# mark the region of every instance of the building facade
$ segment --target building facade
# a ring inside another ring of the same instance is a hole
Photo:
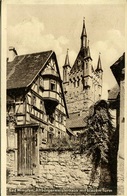
[[[83,26],[81,36],[81,44],[80,49],[73,66],[71,67],[69,62],[69,58],[68,51],[65,59],[65,63],[63,67],[63,84],[65,96],[69,114],[70,119],[76,119],[78,116],[78,122],[82,122],[82,117],[86,117],[89,107],[97,101],[101,99],[102,89],[102,84],[103,72],[100,55],[99,53],[99,56],[97,65],[95,69],[94,68],[90,51],[89,41],[87,35],[85,24],[85,20],[83,20]],[[72,128],[73,124],[69,119],[69,127]],[[77,121],[77,124],[75,128],[81,126],[79,127],[83,127],[82,123],[80,123],[82,125],[77,125],[79,124]]]
[[[113,163],[114,169],[116,166],[117,180],[116,178],[117,188],[117,194],[120,195],[124,195],[124,168],[125,150],[125,138],[124,140],[125,134],[125,53],[123,53],[123,55],[110,67],[113,74],[116,80],[117,85],[115,85],[115,87],[113,89],[109,90],[109,95],[108,97],[109,105],[112,111],[117,111],[115,112],[116,114],[115,118],[116,120],[116,129],[114,137],[115,142],[115,146],[114,155],[116,150],[116,161],[114,165]]]
[[[124,157],[124,138],[125,116],[125,107],[124,109],[125,103],[125,53],[110,67],[113,74],[117,82],[117,84],[113,89],[109,90],[109,95],[108,100],[110,104],[110,108],[113,110],[116,110],[116,126],[119,132],[119,154],[123,159]]]
[[[16,55],[14,59],[8,59],[7,66],[7,131],[7,167],[16,175],[31,175],[39,173],[39,150],[41,147],[44,148],[52,143],[53,138],[59,137],[60,138],[66,136],[66,119],[68,116],[62,85],[62,81],[60,76],[59,69],[55,53],[53,51],[49,51],[18,56],[13,48],[9,51]]]

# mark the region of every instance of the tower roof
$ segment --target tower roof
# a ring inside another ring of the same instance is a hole
[[[67,48],[67,52],[64,65],[63,67],[67,66],[72,67],[70,65],[68,52],[70,50],[68,49]]]
[[[85,25],[85,17],[83,20],[83,26],[81,36],[81,49],[87,48],[87,35]]]
[[[87,37],[86,29],[85,24],[85,16],[83,19],[83,26],[81,35],[81,39],[83,36]]]
[[[101,71],[99,70],[103,71],[102,68],[101,61],[100,54],[99,52],[99,56],[97,66],[96,71]]]

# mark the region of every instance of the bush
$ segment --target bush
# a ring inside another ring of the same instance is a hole
[[[80,141],[77,137],[74,141],[74,139],[70,140],[69,138],[65,137],[60,138],[56,137],[58,138],[54,138],[52,142],[53,143],[48,144],[48,147],[53,149],[56,150],[60,150],[58,151],[64,150],[68,150],[66,149],[70,150],[68,149],[72,150],[76,150],[80,149]]]

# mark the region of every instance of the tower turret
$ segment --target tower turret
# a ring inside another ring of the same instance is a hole
[[[102,67],[100,55],[102,53],[99,53],[98,64],[97,62],[97,67],[95,71],[98,72],[103,72]]]
[[[103,75],[103,71],[101,62],[100,53],[99,54],[98,61],[96,71],[95,69],[96,75],[97,78],[96,78],[98,82],[98,87],[97,85],[98,91],[98,95],[96,95],[97,97],[96,96],[97,101],[99,99],[101,99],[102,89],[102,81],[103,77],[102,79]]]
[[[70,49],[67,49],[67,52],[64,65],[63,68],[63,83],[65,83],[69,81],[69,74],[71,67],[70,65],[68,51]]]

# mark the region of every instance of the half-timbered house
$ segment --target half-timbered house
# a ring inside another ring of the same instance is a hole
[[[52,143],[53,138],[58,137],[60,138],[66,135],[66,119],[68,115],[62,86],[62,82],[56,57],[55,52],[51,51],[22,55],[18,56],[13,47],[10,52],[15,52],[15,57],[11,62],[8,58],[7,67],[7,150],[8,154],[7,159],[7,166],[13,170],[16,175],[32,175],[38,173],[39,159],[39,148],[44,147],[48,144]]]

